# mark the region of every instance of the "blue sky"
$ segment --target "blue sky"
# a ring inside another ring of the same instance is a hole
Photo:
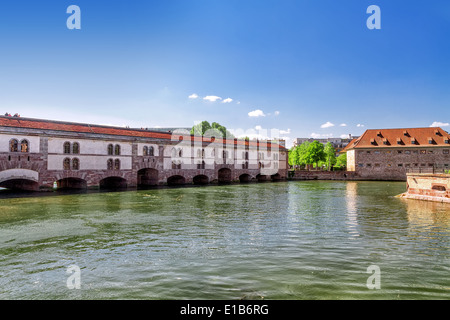
[[[215,121],[233,130],[279,129],[285,137],[338,137],[345,134],[361,135],[368,128],[424,127],[440,122],[445,130],[450,130],[450,1],[312,0],[243,1],[231,0],[86,1],[82,0],[28,1],[1,1],[0,8],[0,112],[18,113],[26,117],[140,127],[188,127],[201,120]],[[368,5],[379,5],[381,12],[381,30],[369,30],[366,25]],[[69,30],[66,25],[68,5],[78,5],[81,10],[81,30]]]

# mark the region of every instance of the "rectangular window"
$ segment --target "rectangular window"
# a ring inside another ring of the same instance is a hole
[[[406,154],[411,154],[411,151],[410,150],[406,150],[405,153]]]
[[[374,151],[374,154],[380,154],[380,151]]]
[[[424,167],[427,165],[423,163],[422,162],[421,166]]]
[[[380,164],[378,163],[374,165],[376,166],[375,167],[379,168],[380,166]]]
[[[420,150],[420,154],[426,154],[426,150]]]
[[[398,150],[398,154],[402,154],[402,151],[400,150]]]
[[[371,167],[371,164],[369,163],[370,164],[366,164],[367,167]]]
[[[358,167],[363,167],[364,166],[361,162],[360,164],[359,162]]]
[[[418,150],[413,150],[413,154],[418,154]]]
[[[398,167],[403,167],[403,164],[398,164]]]
[[[385,152],[388,154],[392,153],[391,152],[390,150]]]
[[[428,150],[428,154],[433,154],[435,152],[432,150]]]
[[[443,150],[443,154],[449,154],[449,150],[448,149],[444,149],[446,150]]]

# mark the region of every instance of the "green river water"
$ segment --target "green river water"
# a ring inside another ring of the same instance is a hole
[[[184,188],[171,188],[135,191],[27,197],[0,199],[0,299],[325,299],[450,299],[450,205],[401,199],[394,196],[405,191],[405,183],[381,182],[291,181],[293,182],[261,183]],[[79,289],[68,288],[68,266],[78,266]],[[380,288],[369,288],[368,279],[373,275],[366,270],[371,266],[378,267],[377,280]]]

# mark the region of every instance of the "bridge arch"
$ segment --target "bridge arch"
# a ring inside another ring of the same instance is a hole
[[[218,170],[218,182],[221,183],[230,183],[232,180],[232,174],[231,169],[227,168],[222,168]]]
[[[138,171],[138,179],[137,181],[138,187],[154,186],[158,185],[159,180],[158,175],[159,177],[159,173],[158,170],[151,168],[143,168]]]
[[[39,172],[27,169],[7,169],[9,170],[0,171],[0,187],[14,190],[35,191],[39,189]]]
[[[109,176],[100,180],[99,185],[100,189],[126,189],[128,185],[127,181],[125,178],[118,176]]]
[[[174,175],[167,178],[167,184],[170,186],[184,185],[186,183],[186,179],[183,176],[179,175]]]
[[[76,177],[67,177],[56,181],[58,190],[59,189],[86,189],[87,187],[87,181],[83,179]]]
[[[205,185],[209,183],[209,178],[205,175],[198,175],[193,178],[193,184],[196,185]]]
[[[246,174],[241,174],[239,177],[239,181],[242,183],[246,183],[251,181],[252,179],[251,175],[249,174],[244,173]]]

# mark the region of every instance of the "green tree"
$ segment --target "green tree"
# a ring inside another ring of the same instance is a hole
[[[314,142],[310,143],[307,149],[307,152],[305,156],[305,160],[306,164],[316,164],[316,168],[317,167],[319,162],[321,161],[325,161],[326,157],[323,144],[318,142],[319,141],[312,141]]]
[[[306,141],[299,146],[298,147],[297,151],[298,155],[298,165],[303,166],[308,164],[307,158],[308,154],[308,150],[311,143],[312,142]]]
[[[347,153],[343,153],[339,155],[336,160],[336,166],[343,168],[347,166]]]
[[[336,164],[336,153],[335,149],[331,143],[329,142],[325,145],[324,149],[325,157],[325,162],[328,169],[329,170],[331,170],[331,167]]]
[[[231,139],[235,138],[234,137],[227,129],[227,128],[223,126],[216,122],[214,122],[211,124],[207,121],[201,121],[203,122],[197,124],[193,126],[190,132],[191,136],[192,135],[204,136],[202,135],[221,137]]]
[[[211,126],[209,122],[207,121],[202,121],[202,122],[197,124],[193,126],[190,132],[191,135],[194,135],[201,136],[205,134],[207,130],[211,129]]]

